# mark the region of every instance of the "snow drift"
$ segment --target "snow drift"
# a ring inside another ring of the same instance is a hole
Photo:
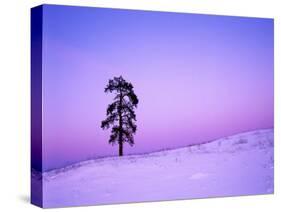
[[[63,168],[43,173],[43,207],[58,207],[133,202],[199,198],[212,197],[244,195],[269,194],[273,192],[273,175],[274,171],[273,164],[273,129],[268,129],[264,130],[259,130],[243,133],[219,139],[208,143],[170,150],[147,154],[105,158],[86,161]]]

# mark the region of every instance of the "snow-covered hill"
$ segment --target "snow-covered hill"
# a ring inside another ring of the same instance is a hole
[[[208,143],[182,148],[141,155],[106,158],[86,161],[61,169],[51,171],[43,174],[43,201],[44,207],[55,207],[117,203],[164,200],[200,198],[210,197],[244,195],[265,194],[273,193],[273,162],[273,129],[266,129],[243,133],[219,139]]]

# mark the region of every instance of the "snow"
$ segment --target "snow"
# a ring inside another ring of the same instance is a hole
[[[274,180],[273,155],[273,129],[253,131],[239,134],[219,139],[208,143],[170,150],[147,154],[104,158],[86,161],[70,166],[64,168],[43,173],[43,206],[47,208],[52,207],[57,207],[106,204],[134,202],[199,198],[229,196],[267,194],[273,193]]]
[[[198,173],[191,175],[192,176],[188,179],[192,180],[196,180],[208,177],[209,174],[203,173],[199,173],[201,172]]]

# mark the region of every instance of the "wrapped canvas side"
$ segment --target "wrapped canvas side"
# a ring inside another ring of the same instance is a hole
[[[42,172],[42,33],[43,7],[39,6],[31,9],[31,203],[40,207],[43,207],[43,195]]]

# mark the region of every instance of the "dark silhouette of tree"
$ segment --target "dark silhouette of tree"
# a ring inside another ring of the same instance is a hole
[[[133,85],[130,83],[124,80],[122,76],[118,77],[114,77],[113,79],[110,79],[105,89],[106,93],[110,92],[115,94],[114,101],[113,103],[109,104],[106,113],[107,117],[101,124],[101,129],[107,129],[111,127],[111,135],[109,141],[112,145],[118,142],[119,148],[119,156],[123,156],[123,144],[126,142],[133,146],[134,144],[134,139],[133,134],[135,134],[137,129],[136,123],[136,115],[134,109],[136,108],[139,101],[133,89]]]

